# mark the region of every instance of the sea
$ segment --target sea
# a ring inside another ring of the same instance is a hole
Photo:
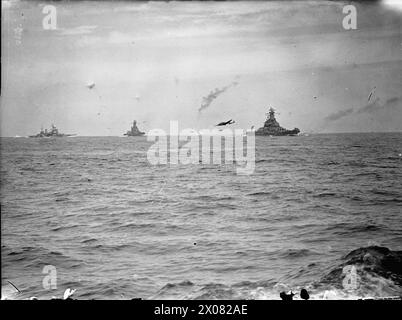
[[[402,296],[402,133],[347,133],[343,134],[315,134],[291,137],[255,137],[255,171],[248,175],[237,174],[235,164],[150,164],[146,154],[153,143],[145,137],[112,137],[28,138],[1,138],[1,235],[2,299],[18,299],[62,297],[67,288],[76,290],[72,298],[82,299],[280,299],[279,293],[307,289],[311,299],[351,299]]]

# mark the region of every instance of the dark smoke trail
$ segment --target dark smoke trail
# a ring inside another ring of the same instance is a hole
[[[201,106],[200,107],[198,110],[200,112],[205,109],[209,107],[214,100],[228,89],[238,84],[239,83],[235,81],[228,85],[224,87],[220,88],[216,88],[209,93],[206,97],[203,97]]]

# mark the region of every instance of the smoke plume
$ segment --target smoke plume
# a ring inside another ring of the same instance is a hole
[[[326,117],[325,120],[330,121],[335,121],[344,117],[354,112],[353,108],[349,108],[349,109],[339,111],[331,114]]]
[[[230,84],[224,87],[220,88],[216,88],[209,93],[206,97],[203,97],[201,105],[199,109],[197,110],[200,112],[205,109],[209,107],[214,100],[223,93],[230,88],[237,85],[239,83],[235,81]]]

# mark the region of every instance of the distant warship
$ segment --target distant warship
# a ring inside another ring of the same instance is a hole
[[[136,120],[134,120],[131,129],[124,134],[126,136],[141,136],[145,134],[146,133],[142,132],[138,129]]]
[[[64,137],[75,136],[75,134],[69,134],[59,133],[59,132],[55,125],[52,124],[50,129],[48,132],[48,129],[43,130],[43,127],[41,130],[38,134],[29,136],[30,138],[53,137]]]
[[[278,122],[276,121],[275,116],[275,111],[272,107],[271,109],[270,107],[269,112],[267,119],[264,124],[264,126],[255,131],[255,135],[266,136],[288,136],[297,135],[300,131],[297,127],[292,130],[288,130],[280,126]]]

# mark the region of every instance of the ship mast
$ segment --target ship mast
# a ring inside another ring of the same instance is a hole
[[[270,106],[269,113],[266,113],[268,119],[269,118],[271,120],[275,120],[275,109],[271,107]]]

